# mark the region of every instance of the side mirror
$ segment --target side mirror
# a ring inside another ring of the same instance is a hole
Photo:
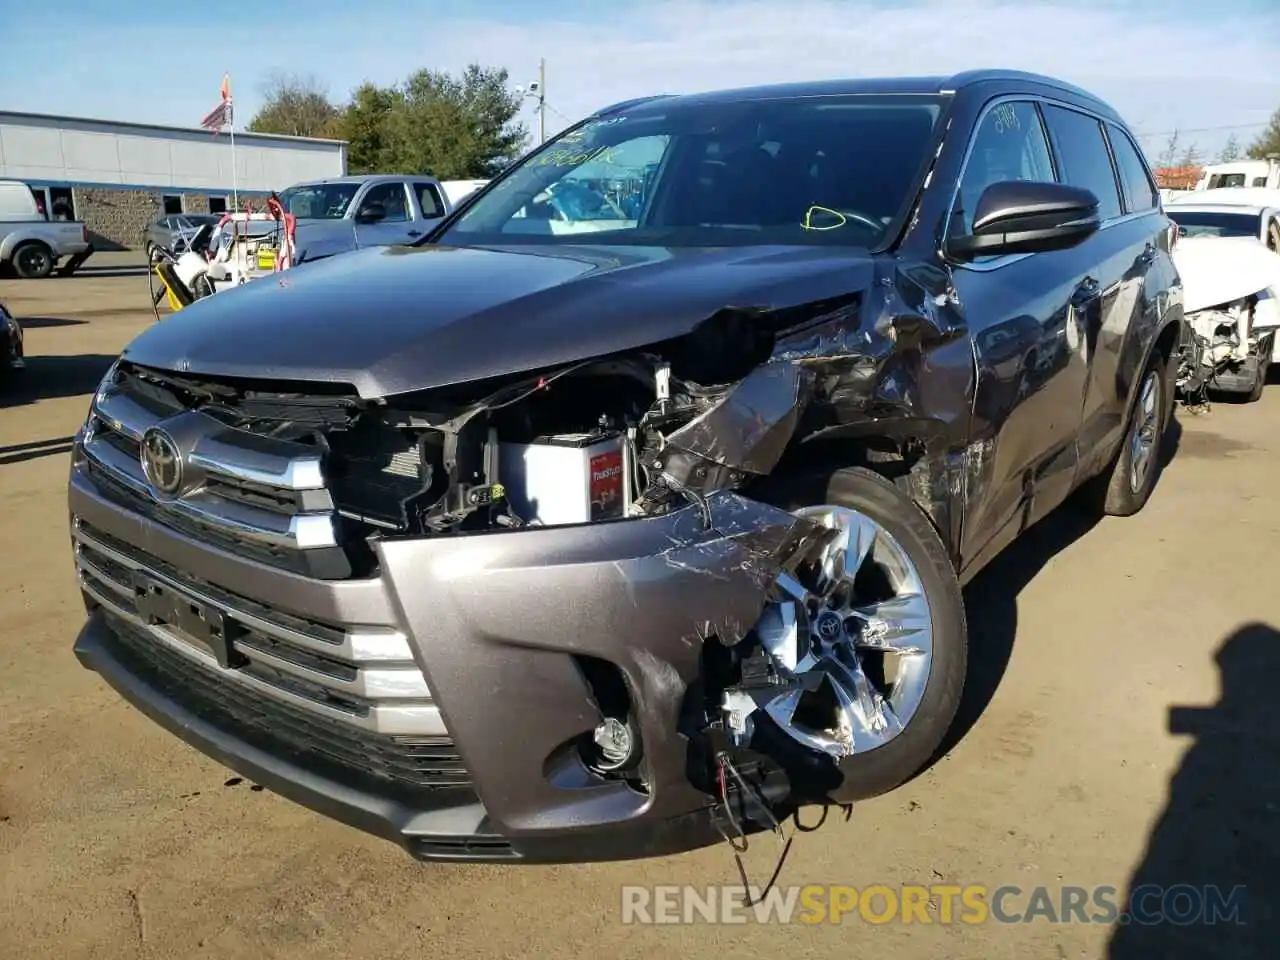
[[[1089,190],[1051,182],[1007,181],[993,184],[984,191],[977,204],[971,234],[949,238],[946,252],[960,260],[986,256],[1054,251],[1075,246],[1096,231],[1100,225],[1097,197]]]
[[[380,203],[376,201],[371,201],[364,204],[360,209],[356,218],[358,222],[365,223],[370,223],[377,222],[385,218],[386,214],[385,207]]]

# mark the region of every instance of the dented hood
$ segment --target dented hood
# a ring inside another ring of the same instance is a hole
[[[1183,284],[1184,312],[1189,313],[1225,305],[1265,290],[1271,298],[1280,295],[1280,255],[1269,251],[1260,241],[1250,238],[1191,237],[1178,240],[1173,251],[1173,259]]]
[[[124,356],[139,364],[200,374],[348,383],[369,399],[535,369],[641,347],[690,332],[702,321],[727,306],[770,311],[869,288],[875,264],[868,254],[847,248],[749,247],[684,249],[580,246],[481,248],[421,247],[374,247],[300,267],[203,299],[145,331],[126,348]]]

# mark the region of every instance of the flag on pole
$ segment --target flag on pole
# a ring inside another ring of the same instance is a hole
[[[225,74],[220,89],[220,103],[202,119],[201,126],[208,130],[216,136],[225,126],[231,125],[233,121],[232,102],[229,74]]]

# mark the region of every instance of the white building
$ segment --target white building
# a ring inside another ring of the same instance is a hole
[[[244,200],[258,198],[296,182],[345,175],[347,163],[347,144],[341,141],[236,132],[234,177],[230,139],[225,132],[216,136],[205,130],[0,111],[0,179],[17,179],[28,183],[49,212],[66,210],[73,218],[86,220],[99,249],[138,247],[148,223],[160,214],[223,212],[230,209],[233,190]]]

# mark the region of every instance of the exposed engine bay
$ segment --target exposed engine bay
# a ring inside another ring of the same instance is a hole
[[[1258,329],[1255,324],[1260,301],[1265,304],[1267,293],[1263,292],[1229,303],[1188,315],[1189,336],[1191,341],[1187,346],[1177,386],[1187,397],[1200,397],[1207,388],[1236,392],[1248,392],[1259,379],[1265,380],[1265,369],[1269,362],[1274,348],[1275,328]]]
[[[363,536],[414,537],[596,521],[657,514],[720,490],[737,489],[770,474],[798,439],[819,439],[845,429],[852,410],[862,422],[877,414],[902,417],[911,401],[899,392],[915,371],[894,372],[917,359],[921,325],[860,335],[861,345],[843,342],[860,306],[858,297],[777,335],[744,311],[724,311],[686,337],[622,356],[593,359],[552,369],[371,400],[337,386],[305,384],[306,392],[284,392],[279,382],[230,384],[139,367],[131,374],[140,388],[166,394],[166,404],[200,409],[236,428],[320,448],[339,513]],[[922,457],[927,424],[918,422],[919,430],[886,456],[914,463]],[[945,498],[917,500],[935,520]]]
[[[342,517],[374,536],[418,536],[596,521],[660,512],[674,503],[769,472],[781,454],[808,399],[811,377],[803,367],[784,364],[761,368],[739,382],[705,385],[673,375],[671,363],[659,356],[644,354],[623,360],[592,361],[498,385],[474,399],[463,399],[464,391],[433,390],[429,410],[401,397],[394,403],[238,390],[141,369],[136,376],[161,391],[182,391],[185,401],[237,428],[322,448],[328,476]],[[724,435],[743,437],[743,445],[727,446]]]

